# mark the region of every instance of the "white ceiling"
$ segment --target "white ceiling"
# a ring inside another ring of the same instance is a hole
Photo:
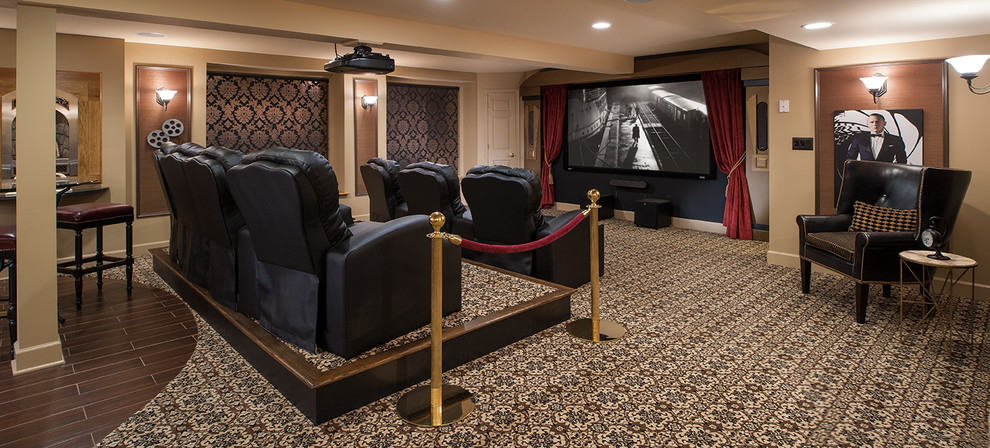
[[[618,0],[288,0],[292,2],[477,31],[628,56],[640,56],[692,50],[728,45],[749,44],[761,40],[760,34],[746,31],[756,30],[818,49],[829,49],[985,34],[990,34],[990,0],[659,0],[635,2]],[[253,29],[248,32],[218,31],[211,27],[180,26],[137,20],[119,20],[120,14],[102,14],[97,10],[87,10],[85,16],[59,10],[57,32],[118,38],[125,41],[330,59],[334,56],[331,42],[348,40],[349,36],[278,35],[278,29],[264,35]],[[481,47],[476,54],[385,45],[374,50],[390,53],[398,65],[475,72],[515,72],[546,68],[533,62],[492,58]],[[16,16],[13,8],[0,8],[0,27],[15,28]],[[817,21],[834,21],[833,28],[815,31],[803,30],[800,25]],[[610,21],[612,28],[594,31],[592,22]],[[164,33],[164,38],[147,38],[136,34],[143,31]],[[340,53],[349,52],[350,47],[340,47]]]

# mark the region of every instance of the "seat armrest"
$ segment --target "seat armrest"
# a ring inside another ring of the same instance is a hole
[[[865,248],[886,247],[898,248],[903,247],[901,250],[908,250],[917,246],[918,243],[913,232],[861,232],[856,234],[856,251],[858,252]]]
[[[836,215],[798,215],[796,219],[799,226],[799,230],[803,233],[834,232],[847,230],[852,221],[852,215],[846,214],[838,214]]]
[[[354,220],[352,216],[352,211],[351,207],[344,204],[339,204],[338,209],[341,216],[345,225],[349,227],[354,225]]]
[[[587,283],[590,279],[590,218],[586,217],[583,221],[561,238],[542,248],[536,249],[534,263],[534,277],[575,288]],[[549,220],[542,228],[537,231],[534,240],[542,238],[559,231],[578,214],[581,210],[574,210]],[[604,254],[605,244],[604,223],[598,222],[598,255],[599,275],[604,276]]]
[[[920,249],[921,247],[913,232],[861,232],[856,235],[853,263],[853,276],[859,280],[866,282],[897,282],[900,277],[899,253],[906,250]]]
[[[534,239],[539,239],[549,235],[561,229],[577,215],[582,212],[579,210],[573,210],[553,218],[547,221],[547,225],[537,230],[537,232]],[[584,218],[587,219],[591,218]]]
[[[326,338],[323,342],[330,351],[345,357],[350,357],[429,323],[431,305],[431,239],[427,236],[432,230],[426,215],[412,215],[384,222],[360,222],[351,227],[352,236],[329,249],[326,254],[325,306],[323,320],[326,324]],[[443,310],[445,315],[460,309],[461,285],[461,273],[460,246],[443,242]]]
[[[355,223],[350,229],[353,236],[326,251],[329,258],[333,253],[344,254],[363,249],[371,245],[387,244],[392,239],[399,239],[411,237],[415,235],[425,239],[432,230],[428,223],[428,218],[424,215],[410,215],[401,219],[397,219],[386,222],[375,222],[371,221]]]

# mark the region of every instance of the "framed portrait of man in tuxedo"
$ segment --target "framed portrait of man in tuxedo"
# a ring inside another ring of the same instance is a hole
[[[845,160],[864,160],[923,165],[923,127],[924,109],[919,109],[860,109],[856,110],[835,110],[833,115],[835,175],[834,193],[837,197]]]

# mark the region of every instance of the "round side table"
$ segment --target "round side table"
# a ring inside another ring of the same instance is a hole
[[[978,264],[975,260],[960,255],[943,252],[950,259],[944,260],[929,258],[935,251],[925,250],[909,250],[900,252],[899,257],[901,262],[900,283],[900,329],[903,340],[904,312],[904,304],[922,304],[928,306],[921,318],[913,327],[916,328],[935,312],[941,321],[943,314],[947,314],[947,326],[944,334],[945,346],[951,354],[953,318],[958,301],[951,294],[953,288],[968,271],[971,276],[971,292],[970,299],[975,299],[975,269]],[[920,287],[920,296],[912,298],[905,298],[904,287],[904,274],[906,270],[915,279],[909,283],[918,283]],[[938,269],[944,270],[945,277],[940,286],[936,291],[934,277]],[[921,277],[910,265],[916,265],[921,267]],[[941,306],[943,304],[948,308],[944,313]]]

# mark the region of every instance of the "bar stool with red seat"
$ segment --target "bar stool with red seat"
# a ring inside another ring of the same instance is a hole
[[[77,310],[81,308],[82,276],[96,271],[98,291],[102,289],[102,271],[119,266],[126,266],[126,291],[130,296],[132,288],[132,225],[134,218],[133,207],[127,204],[113,203],[83,203],[56,207],[56,227],[62,229],[69,229],[75,231],[75,251],[74,260],[58,263],[58,272],[75,276],[75,301]],[[125,222],[125,258],[103,255],[103,226]],[[82,247],[82,230],[96,228],[96,255],[83,258]],[[82,265],[95,262],[93,266],[86,267]]]
[[[13,358],[14,352],[13,346],[17,336],[16,331],[16,312],[15,308],[16,296],[16,270],[15,266],[16,254],[16,227],[12,225],[4,225],[0,227],[0,272],[4,269],[8,269],[8,306],[6,311],[0,315],[8,319],[8,325],[11,343],[11,358]]]

